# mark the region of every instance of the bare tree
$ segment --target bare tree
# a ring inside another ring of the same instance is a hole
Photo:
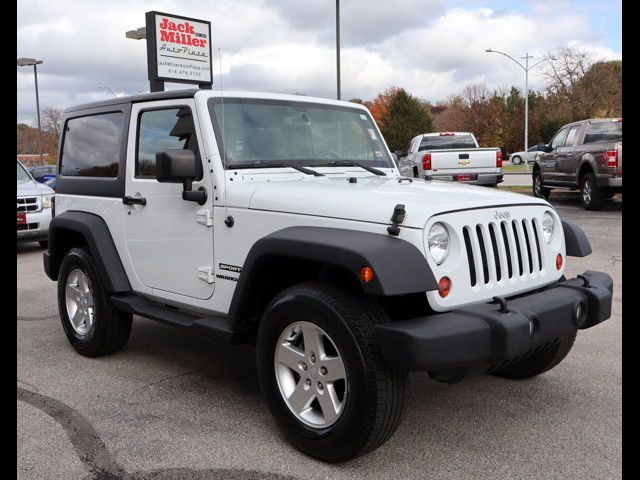
[[[547,54],[548,66],[542,73],[548,82],[547,92],[552,95],[556,95],[566,101],[570,109],[570,120],[576,120],[581,116],[580,101],[578,90],[576,87],[582,78],[589,70],[594,62],[593,57],[586,51],[574,46],[560,47],[557,51]]]
[[[54,134],[58,139],[60,132],[60,124],[63,114],[63,109],[48,106],[44,108],[42,112],[43,122],[43,130],[50,133]]]

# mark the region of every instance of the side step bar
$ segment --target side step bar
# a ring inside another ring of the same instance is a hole
[[[183,312],[155,303],[136,295],[127,295],[121,296],[113,295],[110,300],[117,309],[158,321],[165,324],[189,330],[197,334],[206,336],[232,344],[242,344],[250,342],[255,332],[251,329],[234,329],[226,322],[226,317],[208,316],[200,316]]]

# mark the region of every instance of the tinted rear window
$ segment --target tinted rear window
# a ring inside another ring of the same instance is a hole
[[[419,148],[419,151],[428,150],[447,149],[468,148],[476,148],[476,145],[473,139],[470,135],[445,135],[441,136],[427,136],[422,138]]]
[[[584,144],[605,141],[613,141],[622,140],[622,121],[606,121],[604,122],[600,122],[590,123],[583,142]]]
[[[117,177],[123,129],[123,115],[120,111],[70,119],[66,123],[64,133],[64,139],[61,162],[61,174],[67,176],[110,177]]]

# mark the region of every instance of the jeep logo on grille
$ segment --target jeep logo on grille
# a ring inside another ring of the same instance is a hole
[[[510,217],[510,213],[507,211],[502,211],[496,210],[494,214],[494,218],[497,220],[503,219],[508,220]]]

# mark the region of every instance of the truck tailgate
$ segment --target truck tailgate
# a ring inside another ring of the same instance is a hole
[[[465,172],[484,173],[495,172],[496,166],[496,156],[497,148],[479,148],[475,149],[459,149],[433,150],[420,153],[431,153],[431,159],[432,171],[439,174],[452,173],[452,174]]]

